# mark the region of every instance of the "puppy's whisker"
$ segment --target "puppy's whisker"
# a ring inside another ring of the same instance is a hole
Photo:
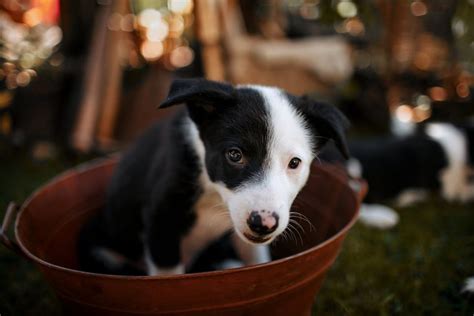
[[[315,154],[315,158],[321,166],[322,162],[317,154]]]
[[[225,219],[229,219],[230,221],[230,216],[227,211],[223,211],[221,212],[217,212],[211,215],[209,219],[210,224],[211,223],[216,222],[220,222],[218,221],[223,218]]]
[[[307,224],[310,228],[310,232],[314,226],[306,217],[302,216],[290,216],[290,219],[302,221],[302,223],[303,223]]]
[[[278,239],[285,239],[283,240],[288,241],[287,231],[286,230],[282,232],[278,237]]]
[[[294,233],[296,237],[297,236],[298,236],[300,241],[301,241],[301,245],[303,245],[304,244],[303,239],[299,231],[290,223],[289,226]],[[298,239],[297,241],[295,236],[295,242],[297,243],[298,241]]]
[[[221,202],[222,203],[218,203],[210,207],[209,206],[209,210],[212,210],[217,208],[224,207],[225,209],[226,205],[225,203]]]
[[[293,228],[290,224],[289,226],[288,224],[287,229],[286,231],[290,234],[288,235],[292,237],[291,238],[290,240],[292,239],[296,244],[297,242],[296,236],[293,230]]]
[[[316,229],[314,225],[312,223],[308,218],[308,217],[303,214],[296,211],[291,211],[290,214],[290,219],[292,218],[301,220],[307,223],[310,228],[310,232],[314,231],[312,230],[316,231]]]
[[[290,223],[295,224],[293,225],[297,225],[295,226],[300,229],[302,233],[306,233],[303,226],[297,221],[293,219],[290,218]]]

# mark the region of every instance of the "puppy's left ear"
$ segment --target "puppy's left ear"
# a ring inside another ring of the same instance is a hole
[[[218,105],[218,103],[233,102],[235,97],[233,95],[234,89],[230,84],[223,83],[199,78],[197,79],[177,79],[173,81],[167,99],[160,104],[159,108],[166,108],[178,104],[185,103],[189,106],[198,106],[203,107],[204,110],[212,111],[214,106]]]
[[[350,125],[348,119],[334,106],[325,103],[317,102],[308,98],[307,96],[301,97],[300,109],[306,117],[309,123],[318,136],[322,136],[322,138],[316,138],[318,147],[323,146],[329,139],[333,140],[336,146],[346,159],[350,157],[346,139],[346,131]]]

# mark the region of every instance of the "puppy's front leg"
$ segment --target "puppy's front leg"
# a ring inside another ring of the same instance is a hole
[[[245,265],[252,265],[264,263],[271,261],[270,249],[269,249],[268,245],[252,245],[243,241],[237,234],[233,234],[232,238],[232,242],[235,250],[242,261],[243,261]]]
[[[145,233],[145,241],[144,245],[145,261],[148,275],[162,275],[181,274],[185,273],[184,266],[181,261],[180,249],[181,239],[181,235],[178,229],[177,223],[171,223],[166,216],[154,216],[151,222],[146,226]]]
[[[145,261],[146,265],[147,273],[150,276],[161,275],[165,275],[184,274],[185,271],[184,266],[181,262],[173,266],[169,267],[162,266],[162,267],[158,266],[155,262],[157,261],[151,256],[151,251],[147,248],[145,251]]]

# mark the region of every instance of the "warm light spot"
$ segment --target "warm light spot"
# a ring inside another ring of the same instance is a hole
[[[363,34],[365,31],[364,25],[363,24],[361,20],[357,18],[350,18],[352,19],[348,19],[345,23],[345,28],[348,33],[354,36],[358,36]]]
[[[430,55],[424,52],[420,52],[415,55],[414,62],[415,66],[421,70],[425,70],[423,71],[429,70],[432,64]]]
[[[170,56],[170,61],[171,65],[177,68],[179,68],[187,66],[193,62],[194,56],[193,50],[186,46],[176,47],[171,53]]]
[[[169,36],[173,38],[179,38],[182,34],[185,28],[184,21],[183,17],[181,15],[177,15],[175,16],[170,18],[169,23]]]
[[[349,18],[354,17],[357,15],[357,7],[353,2],[346,0],[342,0],[344,1],[339,2],[336,7],[337,11],[341,17],[345,18]]]
[[[142,43],[141,48],[141,53],[146,60],[153,61],[159,59],[162,55],[164,50],[163,45],[161,42],[154,42],[146,41]]]
[[[6,72],[10,72],[14,70],[16,68],[15,64],[14,64],[10,62],[4,62],[2,66],[3,66],[3,68]]]
[[[413,119],[413,111],[411,107],[407,105],[399,105],[395,111],[395,114],[398,120],[399,120],[402,122],[411,122]]]
[[[11,117],[8,115],[4,115],[0,117],[0,132],[5,135],[9,134],[11,132],[12,122]]]
[[[13,98],[13,94],[7,91],[3,90],[4,91],[0,92],[0,109],[5,108],[9,106]]]
[[[436,101],[445,101],[447,98],[447,90],[441,87],[433,87],[429,89],[430,98]]]
[[[62,39],[62,31],[60,27],[56,26],[52,26],[46,30],[43,36],[44,40],[43,41],[43,45],[51,48],[59,44]]]
[[[459,97],[464,98],[468,97],[470,94],[470,90],[468,84],[464,83],[459,83],[456,87],[456,93],[457,93]]]
[[[16,80],[17,85],[23,87],[27,86],[30,82],[31,81],[31,77],[29,73],[26,71],[22,71],[17,75]]]
[[[167,23],[162,19],[159,19],[150,24],[148,30],[147,28],[146,37],[149,41],[155,42],[159,42],[164,40],[167,36],[169,31],[169,27]]]
[[[49,61],[50,65],[54,67],[58,67],[62,65],[64,61],[64,56],[62,54],[58,53],[57,52]]]
[[[138,18],[138,23],[143,27],[148,27],[156,21],[161,20],[162,16],[160,12],[154,9],[146,9],[142,11],[141,11]]]
[[[43,13],[41,9],[37,7],[29,10],[24,13],[23,18],[24,22],[28,25],[32,27],[37,25],[41,23],[43,18]]]
[[[27,71],[32,78],[36,77],[37,75],[36,71],[32,69],[27,69],[24,71]]]
[[[426,120],[430,117],[432,113],[431,106],[428,104],[422,104],[417,106],[413,109],[414,117],[414,121],[418,123]]]
[[[168,9],[174,13],[179,14],[190,14],[193,8],[193,2],[190,0],[168,0]]]
[[[427,7],[425,3],[417,0],[417,1],[412,2],[410,7],[411,11],[414,16],[423,16],[427,14]]]

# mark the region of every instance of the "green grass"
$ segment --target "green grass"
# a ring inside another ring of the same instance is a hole
[[[351,231],[345,242],[342,252],[330,271],[317,299],[314,311],[319,315],[391,315],[395,314],[406,315],[474,315],[474,299],[460,295],[460,290],[466,276],[474,276],[474,205],[449,204],[434,196],[430,201],[412,207],[399,210],[401,220],[398,226],[391,230],[384,231],[368,228],[358,223]]]
[[[314,314],[322,315],[474,315],[474,299],[460,295],[460,289],[465,278],[474,274],[474,208],[472,204],[467,205],[449,204],[434,196],[430,201],[400,211],[401,222],[395,229],[384,231],[367,228],[357,223],[349,234],[339,257],[329,272],[315,303]],[[1,316],[18,315],[60,315],[60,308],[57,299],[33,265],[0,246],[0,312]],[[46,162],[33,162],[26,153],[0,147],[0,213],[2,217],[9,200],[21,202],[35,189],[51,177],[81,161],[77,159],[56,159]]]

